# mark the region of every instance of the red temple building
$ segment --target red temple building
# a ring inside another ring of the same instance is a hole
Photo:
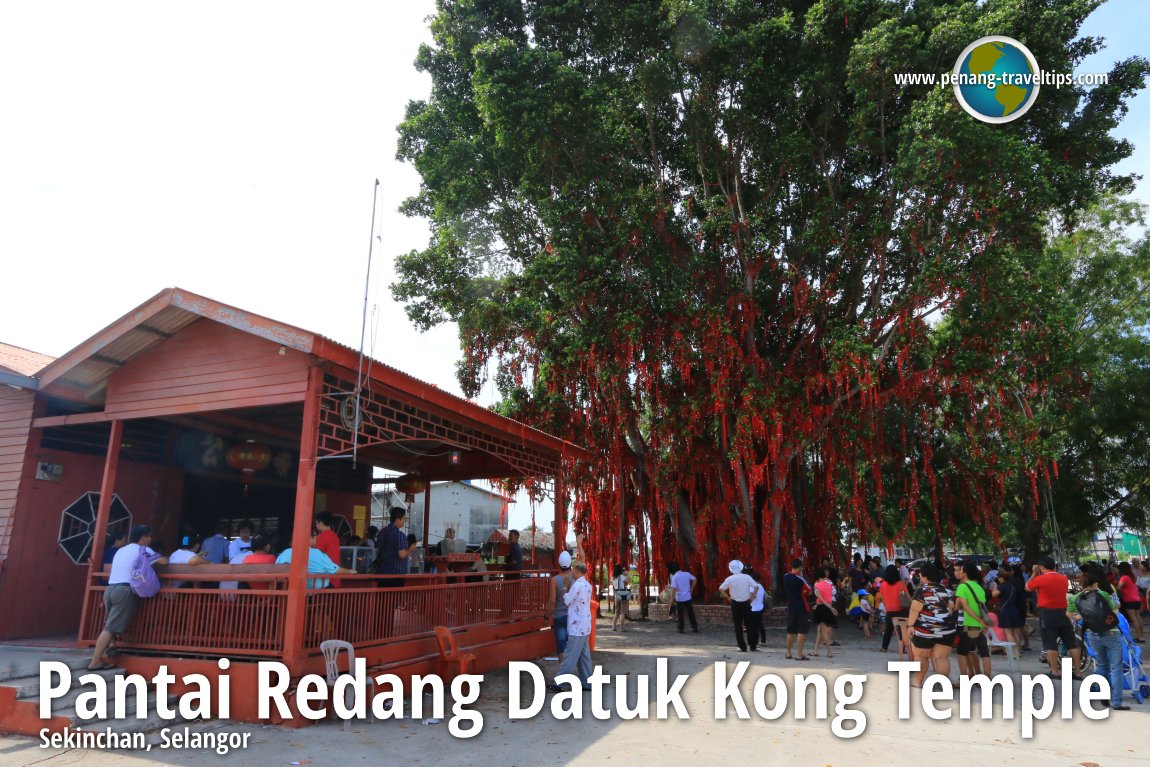
[[[188,534],[247,519],[295,551],[307,550],[314,513],[330,511],[352,532],[361,532],[370,507],[374,467],[402,473],[414,484],[475,478],[556,483],[555,540],[565,540],[562,484],[565,470],[587,456],[581,448],[478,406],[321,336],[174,288],[162,292],[56,360],[0,344],[0,616],[0,639],[70,633],[90,644],[103,626],[104,557],[109,533],[146,522],[171,551]],[[460,647],[476,655],[478,671],[554,652],[546,614],[548,581],[527,571],[521,579],[505,579],[497,571],[477,575],[411,575],[399,586],[382,587],[372,575],[341,576],[339,589],[308,590],[305,557],[295,557],[291,565],[220,565],[160,568],[165,590],[143,602],[123,643],[120,664],[132,672],[151,673],[162,663],[184,665],[172,673],[213,672],[219,657],[231,657],[233,685],[260,660],[281,660],[296,674],[322,670],[321,640],[348,640],[371,667],[403,675],[437,671],[436,625],[451,628]],[[233,700],[233,718],[255,719],[240,700]],[[224,593],[218,581],[239,581],[242,589]],[[174,580],[197,582],[198,588],[168,588]]]

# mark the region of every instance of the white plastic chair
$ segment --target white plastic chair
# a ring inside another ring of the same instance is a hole
[[[325,640],[319,645],[325,660],[326,677],[329,687],[334,685],[344,672],[340,672],[339,657],[341,651],[347,651],[347,673],[353,673],[355,661],[354,647],[351,643],[341,640]],[[374,696],[374,681],[369,674],[366,681],[368,692],[367,713],[371,715],[371,707]],[[345,688],[345,708],[351,709],[353,701],[349,697],[354,695],[354,690],[350,686]],[[344,719],[344,732],[350,732],[350,719]]]
[[[1002,630],[998,625],[996,617],[992,613],[988,619],[987,638],[987,643],[992,653],[995,648],[1002,649],[1007,658],[1009,669],[1013,673],[1018,671],[1017,661],[1021,658],[1016,642],[1007,641],[999,637],[999,634]]]

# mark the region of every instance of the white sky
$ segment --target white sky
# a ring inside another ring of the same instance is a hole
[[[427,224],[398,215],[397,206],[419,186],[416,172],[395,161],[396,127],[409,100],[427,97],[431,82],[411,66],[419,43],[429,39],[426,20],[435,10],[432,0],[397,2],[14,2],[0,3],[0,340],[57,357],[167,286],[178,286],[358,347],[374,178],[382,181],[381,222],[372,273],[371,302],[379,307],[378,340],[372,356],[459,394],[453,368],[460,349],[453,325],[418,334],[389,295],[394,255],[427,244]],[[1149,22],[1142,0],[1121,0],[1105,8],[1104,31],[1141,46],[1131,14]],[[1146,97],[1140,98],[1129,123],[1146,133]],[[524,526],[530,515],[521,501],[511,523]],[[1146,168],[1147,149],[1140,147],[1134,165]],[[481,399],[487,405],[495,396],[490,386]],[[549,509],[539,519],[549,527]]]

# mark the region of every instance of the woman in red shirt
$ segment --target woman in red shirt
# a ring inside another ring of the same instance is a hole
[[[273,552],[273,542],[270,537],[261,534],[254,537],[252,541],[252,553],[245,558],[243,565],[262,565],[275,564],[276,556]],[[267,581],[249,582],[249,587],[253,590],[268,590],[272,584]]]
[[[1130,626],[1131,632],[1136,643],[1144,643],[1143,625],[1141,615],[1142,601],[1132,567],[1129,562],[1123,562],[1118,565],[1119,576],[1118,591],[1122,610],[1127,616]]]
[[[910,593],[906,585],[901,579],[899,569],[891,563],[885,569],[881,578],[877,579],[875,583],[880,595],[882,603],[885,607],[886,620],[881,647],[881,652],[887,652],[894,628],[893,620],[897,618],[907,618],[909,613]],[[905,599],[907,606],[903,607],[903,599],[900,594],[907,594]],[[900,643],[903,641],[900,635]]]

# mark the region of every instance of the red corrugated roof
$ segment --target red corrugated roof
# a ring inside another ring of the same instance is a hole
[[[16,346],[0,342],[0,368],[25,376],[32,376],[52,362],[55,358]]]
[[[359,352],[353,348],[311,332],[243,310],[179,288],[169,287],[56,360],[36,371],[42,391],[59,384],[85,394],[90,401],[100,402],[106,381],[118,367],[201,317],[209,319],[335,363],[353,371],[359,368]],[[588,456],[584,449],[567,441],[511,419],[381,362],[364,359],[370,363],[371,380],[392,385],[406,393],[503,432],[571,456]]]

